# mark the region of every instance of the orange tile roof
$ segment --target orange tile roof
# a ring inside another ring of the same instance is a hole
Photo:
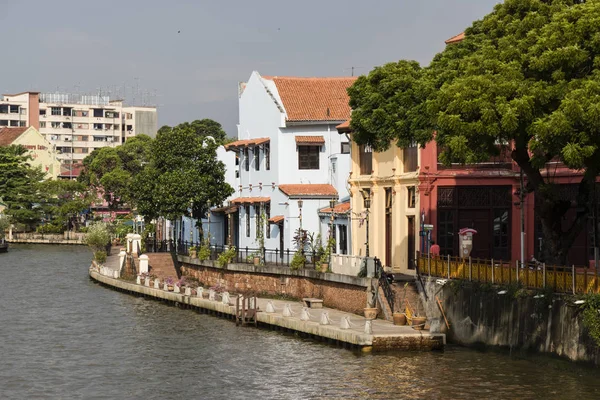
[[[0,128],[0,146],[9,146],[22,134],[29,128],[27,127],[6,127],[4,128]]]
[[[276,224],[280,222],[284,221],[285,217],[282,215],[278,215],[268,219],[269,223]]]
[[[461,42],[465,37],[465,33],[463,32],[459,34],[455,36],[454,36],[449,39],[445,41],[445,44],[451,44]]]
[[[350,116],[349,97],[346,90],[356,81],[357,77],[280,77],[276,76],[270,77],[262,76],[263,79],[272,80],[275,84],[280,97],[287,114],[287,120],[291,122],[296,121],[338,121],[347,120]]]
[[[230,150],[232,148],[240,148],[250,146],[254,146],[269,142],[271,138],[256,138],[254,139],[238,140],[227,144],[224,146],[226,150]]]
[[[322,136],[297,136],[296,135],[295,140],[297,144],[324,144],[325,142],[324,137]]]
[[[78,177],[81,173],[83,169],[83,164],[61,164],[60,176],[63,177]]]
[[[338,195],[337,191],[332,185],[328,184],[282,184],[284,185],[279,185],[279,189],[285,194],[289,196],[316,196],[337,197]]]
[[[350,203],[348,200],[347,202],[339,203],[334,206],[334,213],[338,213],[340,214],[347,213],[350,209]],[[323,213],[331,213],[331,207],[327,207],[320,210],[319,211]]]
[[[270,197],[241,197],[234,199],[230,202],[233,204],[242,204],[261,203],[270,202]]]
[[[350,121],[351,121],[350,119],[336,126],[336,128],[339,132],[343,133],[344,132],[349,132],[350,130]]]

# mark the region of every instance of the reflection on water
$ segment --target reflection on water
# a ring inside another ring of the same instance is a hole
[[[271,331],[252,328],[238,328],[230,321],[176,308],[109,290],[90,281],[87,274],[91,254],[84,247],[34,246],[13,246],[8,254],[0,255],[0,398],[99,398],[114,399],[137,398],[160,399],[188,398],[311,399],[387,399],[404,398],[469,399],[600,398],[600,386],[594,370],[547,358],[521,359],[494,352],[485,353],[449,346],[444,353],[402,353],[366,355]]]

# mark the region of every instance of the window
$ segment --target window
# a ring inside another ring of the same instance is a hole
[[[104,115],[104,110],[102,109],[94,109],[93,112],[93,116],[96,117],[103,117]]]
[[[504,209],[494,209],[493,234],[493,253],[492,257],[496,260],[510,260],[509,235],[508,226],[509,214],[508,210]]]
[[[62,109],[59,107],[51,107],[51,115],[55,116],[59,116],[62,115]]]
[[[39,111],[39,115],[46,115],[46,109],[40,109]]]
[[[407,207],[410,208],[415,208],[416,198],[416,188],[415,186],[411,186],[407,188],[407,198],[408,202]]]
[[[126,130],[131,132],[133,129],[132,125],[126,125]]]
[[[454,234],[455,230],[454,225],[454,217],[455,213],[454,210],[439,210],[438,219],[438,244],[440,247],[440,254],[454,256]]]
[[[259,237],[262,230],[261,223],[261,219],[260,215],[261,213],[261,209],[260,202],[259,204],[255,204],[254,209],[255,220],[256,226],[256,231],[255,233],[257,238]]]
[[[360,175],[372,175],[372,150],[370,146],[366,145],[360,145],[359,152]]]
[[[64,107],[63,110],[63,114],[61,115],[66,116],[71,116],[72,114],[72,108],[68,107]]]
[[[17,105],[10,105],[9,108],[9,112],[11,113],[18,114],[19,112],[19,106]]]
[[[119,114],[118,112],[110,111],[106,111],[105,115],[107,119],[108,118],[119,118]]]
[[[246,237],[250,237],[250,207],[251,206],[247,205],[243,208],[245,208],[246,226]]]
[[[335,174],[337,170],[337,160],[333,158],[331,160],[331,169],[333,174]]]
[[[96,130],[102,130],[103,126],[103,124],[99,123],[94,123],[93,125],[93,129]]]
[[[417,170],[418,158],[418,148],[416,143],[412,143],[409,147],[403,149],[404,172],[413,172]]]
[[[265,203],[265,210],[266,228],[265,236],[266,238],[270,238],[270,226],[268,220],[269,222],[270,216],[270,203]]]
[[[132,114],[130,113],[126,113],[126,119],[128,120],[132,119]]]
[[[25,125],[25,121],[19,121],[19,125],[20,127],[24,127]]]
[[[17,127],[15,126],[19,126],[19,121],[17,120],[10,120],[10,126]]]
[[[245,147],[244,150],[244,165],[245,171],[249,171],[249,151],[248,147]]]
[[[338,225],[339,235],[339,253],[344,255],[347,254],[347,225]]]
[[[264,146],[265,167],[266,168],[266,170],[270,170],[270,143],[266,143]]]
[[[260,148],[257,146],[256,145],[253,149],[254,161],[255,166],[255,170],[258,171],[260,170]]]
[[[24,115],[27,114],[27,109],[23,107],[21,107],[20,112],[20,114]]]
[[[61,127],[61,123],[59,122],[51,122],[51,127],[56,129]]]
[[[235,166],[239,166],[240,164],[239,156],[236,152],[235,157]]]
[[[40,128],[46,128],[46,123],[47,122],[44,121],[40,122]]]
[[[348,142],[341,142],[341,154],[350,154],[350,143]]]
[[[72,123],[68,122],[66,122],[62,124],[62,127],[66,129],[72,129]]]
[[[298,168],[302,170],[319,170],[319,160],[320,146],[298,146]]]

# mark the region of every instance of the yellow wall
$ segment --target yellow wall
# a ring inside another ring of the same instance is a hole
[[[364,216],[364,201],[361,191],[367,188],[371,190],[371,206],[369,210],[369,248],[371,257],[378,257],[386,265],[385,216],[385,187],[392,187],[392,238],[391,267],[393,271],[410,274],[415,271],[408,271],[408,216],[415,216],[415,251],[419,250],[419,214],[418,172],[403,173],[402,150],[393,144],[387,151],[380,153],[373,152],[373,175],[360,175],[359,146],[352,142],[351,157],[352,163],[350,184],[351,188],[351,207],[353,212],[352,227],[352,250],[354,255],[364,256],[366,252],[366,222],[360,223]],[[415,187],[415,208],[408,208],[408,189],[411,185]]]
[[[46,178],[56,179],[60,172],[60,163],[56,156],[55,146],[50,143],[34,128],[30,127],[12,143],[16,145],[19,144],[28,149],[33,158],[31,164],[35,167],[40,166],[43,172],[46,172]]]

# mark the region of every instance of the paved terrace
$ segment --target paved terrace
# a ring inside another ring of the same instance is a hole
[[[336,342],[375,351],[392,350],[430,350],[443,349],[446,335],[427,331],[417,331],[408,326],[395,326],[390,322],[380,319],[371,321],[372,334],[365,333],[366,318],[356,315],[329,308],[309,308],[309,320],[301,320],[304,305],[300,302],[258,298],[257,301],[259,309],[257,320],[260,325],[295,332],[319,339]],[[118,258],[110,257],[101,271],[95,266],[90,267],[89,273],[92,279],[121,291],[150,297],[191,308],[200,309],[220,316],[235,319],[235,299],[232,294],[229,305],[219,301],[208,300],[208,290],[204,291],[203,297],[181,293],[176,293],[138,284],[120,279],[113,278],[114,272],[118,267]],[[342,330],[340,323],[343,318],[348,318],[351,327]],[[324,325],[320,323],[323,313],[327,313],[331,324]],[[291,307],[292,315],[287,317],[282,314],[286,306]],[[275,312],[271,313],[266,312],[268,302],[272,302]]]

